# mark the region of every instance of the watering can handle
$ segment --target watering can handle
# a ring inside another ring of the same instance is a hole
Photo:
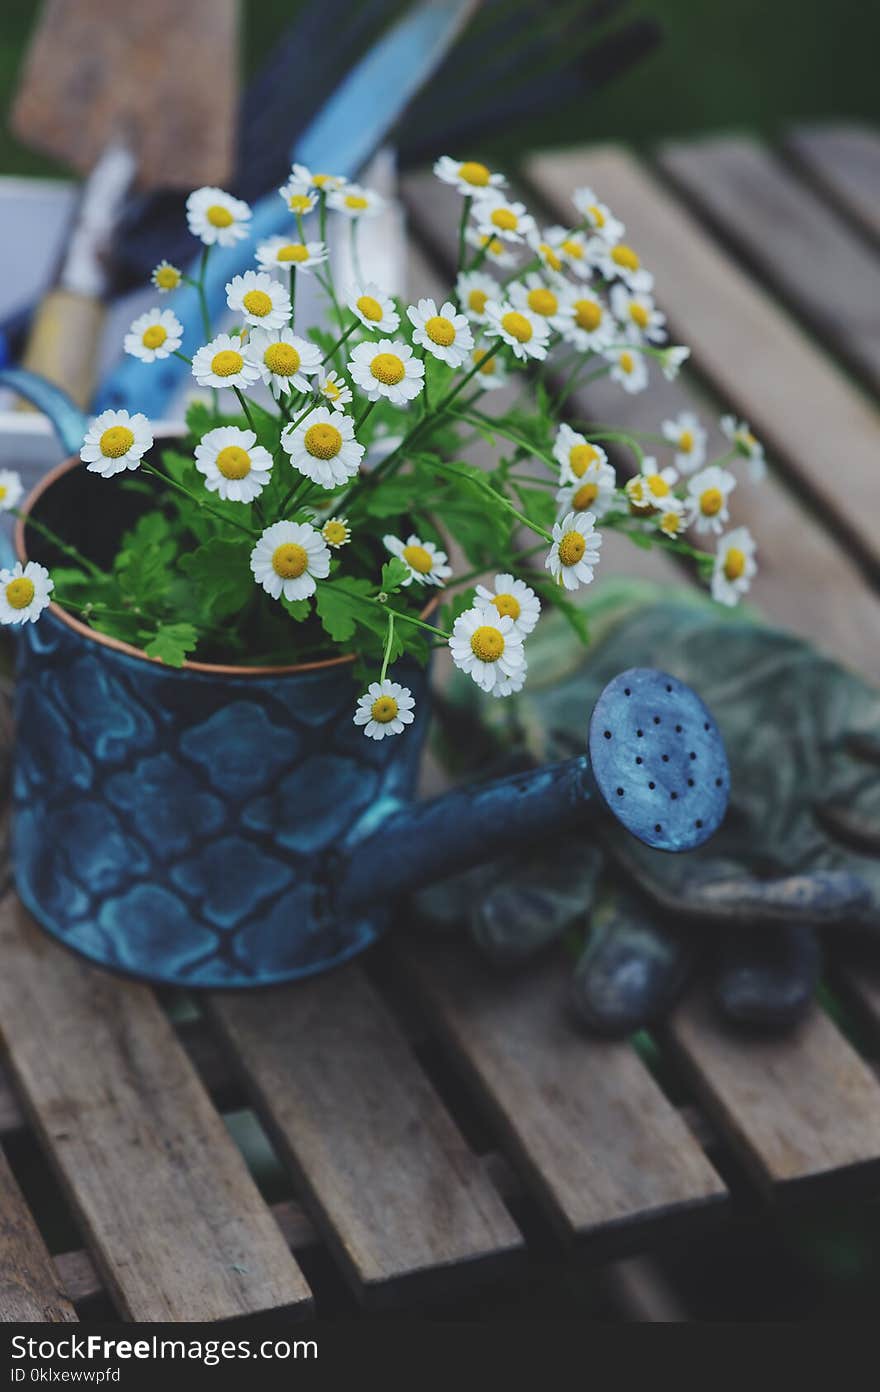
[[[76,453],[81,445],[88,425],[88,419],[81,409],[63,390],[39,375],[26,369],[15,367],[2,367],[0,371],[0,387],[6,387],[27,400],[48,418],[66,453]]]

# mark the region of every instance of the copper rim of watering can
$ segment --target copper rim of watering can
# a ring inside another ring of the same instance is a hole
[[[244,677],[258,677],[311,672],[349,665],[355,661],[357,654],[353,652],[330,658],[297,664],[265,666],[240,666],[228,664],[215,664],[185,660],[180,668],[170,668],[159,659],[147,655],[143,650],[114,637],[100,633],[72,615],[55,601],[50,601],[49,610],[68,627],[92,641],[172,672],[190,670],[212,675]],[[28,560],[24,539],[25,520],[41,496],[62,476],[71,469],[82,466],[79,456],[71,456],[53,468],[34,486],[20,510],[22,514],[16,521],[14,536],[16,555],[23,566]],[[421,612],[422,619],[428,617],[439,603],[439,596],[435,594]]]

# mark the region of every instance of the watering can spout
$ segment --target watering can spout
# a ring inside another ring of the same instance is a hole
[[[348,911],[409,892],[500,855],[523,849],[560,828],[571,829],[593,815],[612,815],[626,830],[652,848],[675,852],[695,849],[711,836],[723,820],[729,796],[729,769],[721,736],[709,710],[691,689],[670,675],[653,669],[631,669],[612,680],[599,696],[590,721],[586,753],[557,764],[517,774],[476,787],[466,787],[392,813],[378,828],[352,848],[333,901],[337,911]]]

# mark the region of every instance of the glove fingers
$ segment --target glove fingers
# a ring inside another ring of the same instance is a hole
[[[684,984],[695,954],[692,935],[659,919],[647,900],[628,891],[617,889],[605,893],[593,912],[589,942],[576,967],[572,983],[572,1003],[579,1021],[591,1030],[605,1035],[624,1036],[650,1023],[667,1011]]]
[[[724,1015],[738,1026],[764,1030],[781,1030],[792,1025],[805,1014],[812,1001],[822,968],[822,954],[816,930],[808,925],[791,923],[782,925],[725,930],[715,965],[714,995]]]

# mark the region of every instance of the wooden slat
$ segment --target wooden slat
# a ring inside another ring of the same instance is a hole
[[[745,137],[722,137],[692,142],[672,143],[661,148],[658,158],[661,168],[688,200],[787,302],[794,313],[807,324],[876,391],[880,389],[880,260],[865,241],[823,199],[764,146]]]
[[[403,1284],[425,1288],[437,1274],[448,1284],[451,1269],[499,1260],[519,1251],[523,1241],[499,1196],[452,1121],[380,997],[356,965],[295,987],[253,995],[215,996],[210,1009],[241,1064],[255,1103],[283,1158],[293,1167],[311,1200],[317,1222],[361,1296],[374,1300],[399,1295]]]
[[[759,1185],[780,1195],[823,1186],[850,1189],[856,1180],[875,1186],[880,1175],[880,1086],[873,1071],[863,1062],[823,1012],[817,1009],[797,1028],[772,1039],[756,1038],[720,1026],[714,1004],[699,991],[689,998],[669,1022],[667,1035],[709,1112],[735,1144]]]
[[[795,128],[786,136],[785,147],[817,185],[847,213],[870,236],[880,243],[880,134],[872,129],[849,125],[806,125]]]
[[[311,1305],[308,1287],[227,1132],[150,990],[88,967],[47,939],[12,894],[0,906],[3,971],[0,975],[0,1030],[18,1090],[78,1217],[110,1294],[123,1315],[135,1320],[215,1320],[280,1308],[305,1314]]]
[[[4,1155],[0,1150],[0,1320],[4,1323],[19,1321],[48,1322],[75,1322],[76,1314],[59,1281],[48,1252]]]
[[[676,340],[689,343],[701,371],[709,377],[731,409],[748,418],[770,453],[807,487],[825,517],[832,519],[876,575],[880,569],[880,534],[873,524],[879,430],[876,411],[846,377],[736,265],[689,213],[633,157],[617,148],[603,147],[536,157],[528,166],[528,176],[536,186],[557,191],[590,182],[624,220],[646,264],[654,273]]]
[[[395,948],[409,983],[417,988],[446,1041],[498,1125],[525,1180],[563,1235],[641,1242],[652,1229],[683,1220],[724,1199],[724,1185],[680,1117],[629,1045],[588,1038],[574,1029],[565,1009],[567,964],[552,960],[512,978],[492,974],[465,948],[448,944],[401,942]]]

